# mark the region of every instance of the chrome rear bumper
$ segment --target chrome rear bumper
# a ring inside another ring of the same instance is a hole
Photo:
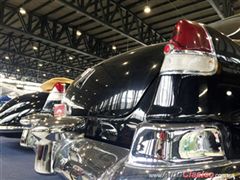
[[[66,140],[60,144],[54,142],[48,141],[40,141],[37,145],[36,149],[35,166],[35,171],[41,174],[50,174],[56,172],[62,173],[66,176],[82,176],[92,179],[97,179],[102,177],[104,173],[110,172],[115,165],[123,159],[127,157],[129,150],[105,143],[100,142],[85,138],[81,138],[81,139],[73,141]]]
[[[46,127],[42,127],[38,126],[40,127],[25,129],[23,130],[22,135],[20,141],[20,145],[24,147],[32,148],[35,150],[38,143],[41,142],[46,142],[48,143],[62,141],[66,139],[73,139],[81,136],[83,135],[75,132],[66,132],[62,131],[59,129],[53,129]]]
[[[53,142],[49,141],[40,141],[37,146],[37,151],[35,161],[35,170],[40,173],[47,174],[58,172],[70,179],[76,180],[80,178],[93,179],[170,179],[174,177],[178,179],[212,179],[216,180],[221,179],[231,179],[240,177],[240,160],[237,159],[233,161],[228,159],[225,154],[224,145],[224,141],[222,137],[222,131],[219,130],[217,125],[209,124],[185,124],[155,124],[145,123],[138,126],[133,141],[131,149],[126,149],[121,147],[82,137],[74,140],[57,141]],[[194,176],[203,176],[203,178],[199,177]]]
[[[175,177],[184,179],[199,176],[203,176],[214,180],[239,178],[240,161],[227,161],[225,160],[217,162],[207,162],[194,164],[170,165],[172,166],[167,165],[160,167],[144,167],[131,165],[128,160],[129,150],[124,148],[119,147],[105,143],[85,138],[80,138],[82,139],[72,141],[66,140],[60,144],[49,141],[40,141],[37,146],[35,161],[35,169],[38,173],[45,174],[50,174],[56,172],[63,174],[66,178],[76,180],[80,178],[87,179],[167,179]]]

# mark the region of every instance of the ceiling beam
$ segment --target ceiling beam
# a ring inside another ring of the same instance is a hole
[[[39,70],[37,70],[27,66],[16,66],[15,64],[3,62],[4,61],[0,60],[0,65],[1,71],[0,73],[4,75],[8,78],[10,77],[14,77],[19,80],[25,80],[33,82],[37,82],[41,83],[48,79],[61,76],[61,75],[53,73],[45,73]],[[18,72],[17,70],[18,68]]]
[[[114,55],[118,52],[112,50],[112,46],[98,39],[83,32],[79,37],[77,34],[78,29],[75,27],[71,27],[65,24],[62,24],[56,21],[49,20],[46,16],[40,16],[33,13],[28,13],[24,15],[20,14],[18,8],[11,6],[7,4],[1,3],[0,6],[1,10],[0,19],[0,28],[5,29],[12,32],[23,35],[26,37],[59,47],[59,48],[63,48],[67,50],[84,56],[102,60],[108,57],[108,55]],[[60,40],[63,38],[67,38],[64,42]],[[9,19],[9,15],[11,18]]]
[[[22,72],[20,73],[24,73],[24,70],[22,69],[28,69],[32,71],[38,72],[40,76],[45,77],[48,75],[52,75],[50,76],[55,77],[63,76],[63,74],[59,73],[53,73],[45,70],[37,69],[39,68],[34,68],[30,65],[26,63],[18,65],[17,66],[14,62],[17,60],[6,61],[2,59],[0,59],[0,63],[3,64],[11,66],[15,68],[13,72],[13,73],[18,74],[17,68],[18,70],[19,68],[19,73]]]
[[[224,19],[225,18],[223,14],[219,8],[219,5],[218,7],[214,0],[207,0],[212,7],[216,12],[221,19]]]
[[[218,15],[222,20],[234,14],[233,3],[232,5],[232,0],[207,0],[212,7]]]
[[[48,46],[39,42],[34,44],[31,40],[25,39],[24,38],[15,36],[11,34],[6,34],[0,33],[1,36],[0,41],[0,50],[5,52],[5,55],[0,58],[7,60],[16,55],[23,58],[28,61],[28,65],[35,66],[42,69],[49,69],[49,72],[60,74],[74,78],[80,74],[85,68],[84,64],[82,59],[76,56],[70,56],[65,52],[50,46]],[[20,59],[15,62],[21,64],[21,58],[17,58]],[[79,68],[80,65],[84,68]],[[49,67],[53,67],[50,70]],[[76,61],[78,62],[76,65]]]
[[[30,13],[32,13],[41,9],[47,6],[51,3],[55,1],[53,0],[49,0],[47,1],[39,6],[38,6],[30,11]]]
[[[161,42],[165,40],[160,34],[149,26],[133,13],[119,3],[118,3],[113,0],[106,0],[105,3],[103,1],[89,0],[88,2],[82,1],[76,1],[74,2],[70,0],[58,0],[56,1],[80,13],[85,16],[89,17],[92,20],[99,23],[104,26],[124,36],[125,37],[137,42],[140,44],[145,46],[151,44]],[[117,28],[113,23],[114,19],[121,17],[121,28]],[[137,28],[137,32],[136,35],[133,35],[133,28]]]
[[[28,67],[28,69],[33,69],[42,73],[51,74],[61,75],[61,76],[74,78],[78,76],[80,73],[81,72],[73,71],[66,71],[58,66],[52,66],[52,64],[41,63],[40,64],[38,59],[29,58],[29,56],[26,56],[22,54],[15,53],[5,49],[0,49],[1,55],[0,59],[1,61],[9,64],[10,63],[11,63],[17,67]],[[4,69],[0,69],[0,73],[2,70]],[[7,55],[8,59],[5,58]],[[16,70],[15,73],[17,73]]]
[[[66,71],[73,72],[78,75],[81,72],[85,69],[85,64],[84,64],[82,59],[76,55],[72,55],[67,53],[66,51],[58,49],[54,47],[49,46],[40,42],[34,42],[30,40],[26,39],[22,37],[18,37],[11,34],[7,34],[3,33],[0,32],[0,35],[4,36],[0,39],[0,50],[13,54],[18,54],[18,55],[38,62],[44,65],[45,64],[49,64],[57,69],[59,69],[62,71]]]

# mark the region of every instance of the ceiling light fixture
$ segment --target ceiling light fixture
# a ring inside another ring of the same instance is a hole
[[[69,56],[69,60],[73,60],[73,57],[71,56]]]
[[[151,12],[151,9],[149,5],[146,5],[144,8],[144,13],[146,13],[147,14]]]
[[[8,60],[10,59],[9,56],[5,56],[5,59]]]
[[[227,96],[232,96],[232,91],[229,91],[229,89],[226,93]]]
[[[32,50],[37,50],[39,49],[35,46],[31,47],[34,49]]]
[[[27,13],[25,9],[21,7],[19,10],[20,14],[25,15]]]
[[[117,48],[114,44],[112,47],[113,50],[116,50]]]
[[[81,36],[82,35],[81,31],[77,30],[76,33],[77,36]]]

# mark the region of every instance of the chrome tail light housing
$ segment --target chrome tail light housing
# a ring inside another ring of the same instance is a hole
[[[165,58],[162,65],[161,70],[161,74],[190,74],[207,76],[216,74],[218,69],[218,61],[216,55],[215,49],[212,41],[212,37],[209,34],[204,25],[196,22],[185,20],[180,20],[176,25],[174,30],[173,35],[168,44],[164,47]]]
[[[145,123],[140,125],[137,129],[135,134],[133,143],[130,151],[128,160],[126,164],[137,166],[155,167],[166,166],[170,166],[171,164],[178,165],[189,164],[204,163],[218,160],[221,161],[226,160],[224,148],[223,144],[223,140],[221,132],[218,127],[214,125],[202,124],[155,124]]]

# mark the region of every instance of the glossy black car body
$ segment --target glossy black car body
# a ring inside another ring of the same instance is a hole
[[[120,56],[104,62],[94,68],[94,70],[90,70],[88,74],[76,80],[69,88],[66,97],[71,100],[82,109],[80,113],[85,116],[87,115],[87,125],[86,136],[102,140],[120,144],[125,147],[129,147],[131,143],[131,139],[133,135],[136,125],[144,120],[144,116],[151,101],[151,97],[153,94],[154,87],[156,87],[158,76],[163,58],[163,45],[156,45],[148,48],[144,48],[125,54],[124,57]],[[117,133],[112,134],[113,130]],[[139,112],[143,113],[139,116]]]
[[[161,65],[164,58],[163,49],[164,45],[157,45],[147,48],[141,49],[132,54],[128,53],[123,56],[116,57],[101,64],[96,67],[94,72],[90,77],[86,76],[87,80],[82,86],[81,79],[75,81],[68,91],[67,96],[70,99],[74,99],[73,102],[82,107],[85,111],[83,115],[87,115],[87,124],[86,135],[87,137],[112,143],[125,147],[130,147],[131,141],[133,135],[137,124],[145,121],[150,122],[160,121],[163,122],[211,121],[220,121],[237,132],[237,126],[231,126],[239,120],[238,114],[240,109],[240,86],[239,75],[240,69],[238,69],[240,56],[239,46],[215,30],[207,28],[212,37],[218,60],[220,64],[219,71],[216,75],[211,76],[181,75],[159,75]],[[108,128],[106,124],[109,124],[109,129],[113,128],[116,132],[114,135],[108,132]],[[154,104],[154,102],[160,95],[164,97]],[[232,144],[237,141],[231,140]],[[239,135],[234,135],[235,139]],[[232,94],[229,97],[228,93]]]
[[[180,179],[184,178],[193,179],[202,179],[195,173],[214,173],[210,175],[205,175],[203,179],[214,178],[218,175],[226,179],[239,178],[240,156],[240,135],[239,131],[240,127],[239,117],[240,107],[240,47],[224,35],[209,27],[205,27],[211,38],[215,56],[218,65],[216,71],[211,74],[181,73],[177,72],[167,73],[160,73],[166,56],[163,49],[166,44],[155,45],[140,49],[112,58],[97,65],[78,78],[69,88],[66,96],[74,105],[79,107],[78,115],[85,117],[86,122],[85,137],[71,142],[66,141],[55,144],[48,143],[39,145],[36,157],[35,169],[41,173],[51,173],[55,171],[61,172],[68,178],[77,179],[82,176],[91,179],[170,179]],[[194,137],[192,141],[195,145],[201,142],[202,149],[188,151],[186,147],[182,146],[180,141],[187,133]],[[162,148],[161,141],[159,150],[155,152],[152,148],[156,143],[151,139],[161,139],[171,151]],[[49,168],[52,161],[47,161],[43,159],[50,152],[43,152],[46,147],[50,148],[54,157],[54,166]],[[167,172],[174,174],[181,172],[180,176],[169,176]],[[190,153],[182,153],[182,149]],[[205,155],[205,150],[210,149]],[[167,173],[164,177],[161,173]],[[200,52],[200,56],[205,54]],[[230,175],[225,178],[225,174]]]
[[[45,92],[35,92],[37,93],[32,93],[19,96],[11,100],[4,105],[0,110],[0,132],[3,133],[21,132],[22,131],[24,127],[23,126],[20,122],[21,118],[30,114],[36,113],[41,111],[48,97],[49,93]]]

